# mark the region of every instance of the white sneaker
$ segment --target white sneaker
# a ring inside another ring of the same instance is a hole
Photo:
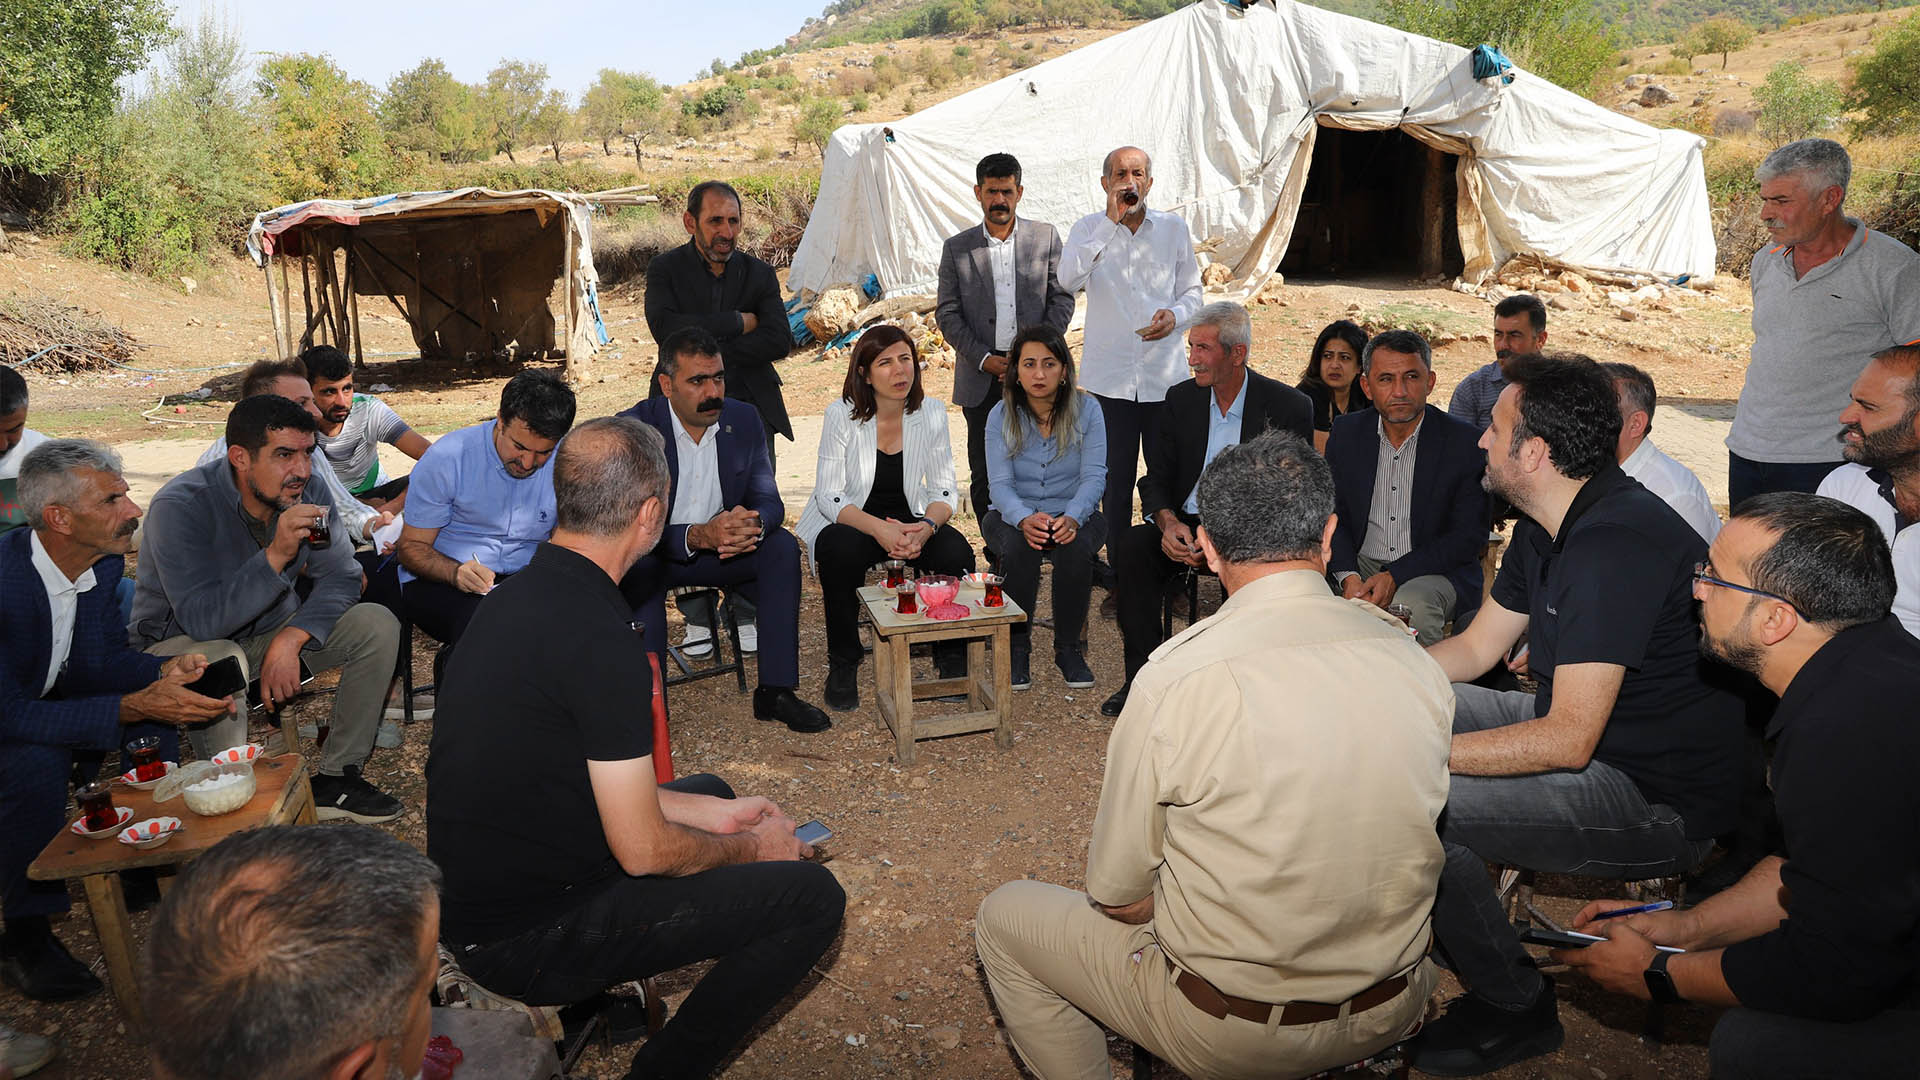
[[[755,654],[757,650],[757,624],[753,622],[742,622],[737,627],[741,651],[746,654]]]
[[[23,1078],[43,1067],[54,1059],[58,1052],[58,1046],[51,1038],[17,1031],[0,1024],[0,1066],[9,1071],[13,1077]]]
[[[690,658],[703,658],[711,654],[713,646],[709,630],[704,625],[690,624],[686,628],[679,648],[682,654]]]

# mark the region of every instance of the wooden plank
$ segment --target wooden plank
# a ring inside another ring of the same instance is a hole
[[[272,318],[276,355],[276,359],[286,359],[281,349],[281,343],[284,337],[283,327],[285,316],[280,307],[272,279],[272,261],[270,257],[268,264],[262,267]]]
[[[303,303],[308,314],[308,320],[301,337],[299,344],[302,350],[312,345],[312,334],[315,324],[314,318],[315,308],[310,278],[313,268],[313,259],[307,255],[301,258]]]
[[[958,678],[917,680],[912,684],[915,700],[923,700],[967,693],[969,680],[963,676]]]
[[[875,686],[875,695],[877,711],[885,729],[890,733],[897,732],[898,714],[892,696],[892,651],[883,643],[878,643],[873,651]]]
[[[883,647],[892,651],[892,698],[898,710],[898,718],[894,731],[896,742],[896,761],[902,764],[911,764],[915,758],[916,723],[914,713],[910,648],[910,640],[903,636],[875,644],[877,653]]]
[[[893,609],[894,595],[883,586],[864,586],[855,593],[863,604],[877,634],[884,638],[906,632],[919,641],[944,640],[968,636],[972,629],[1025,621],[1027,613],[1009,598],[1001,608],[983,609],[969,591],[977,594],[980,590],[963,588],[957,601],[970,607],[970,615],[959,620],[931,620],[924,616],[901,618]]]
[[[990,671],[986,654],[987,638],[983,636],[969,641],[967,647],[967,683],[968,703],[971,709],[978,710],[986,708],[991,700]]]
[[[344,350],[347,343],[347,332],[346,328],[347,312],[346,299],[341,289],[340,269],[336,261],[337,246],[332,242],[338,230],[328,230],[329,239],[324,251],[325,267],[324,281],[330,297],[330,321],[334,347]]]
[[[995,628],[993,637],[994,659],[993,675],[994,679],[993,699],[999,719],[996,731],[995,742],[1002,750],[1011,748],[1013,739],[1011,727],[1012,699],[1010,675],[1010,630],[1005,624]]]
[[[915,740],[921,740],[963,734],[968,734],[995,730],[1001,722],[998,713],[990,710],[955,714],[928,719],[919,720],[915,726]]]
[[[87,876],[82,880],[114,996],[127,1020],[136,1030],[144,1028],[146,1022],[135,978],[135,968],[131,930],[119,873],[107,872]]]
[[[290,287],[285,256],[276,260],[280,267],[280,294],[282,308],[290,314]],[[283,360],[289,358],[295,353],[290,316],[285,327],[287,334],[280,355]]]

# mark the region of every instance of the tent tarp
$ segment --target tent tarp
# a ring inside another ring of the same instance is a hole
[[[1255,290],[1286,254],[1319,126],[1361,130],[1399,129],[1427,144],[1459,156],[1459,236],[1468,278],[1481,278],[1513,254],[1530,253],[1578,266],[1710,278],[1716,253],[1697,135],[1647,126],[1517,69],[1511,84],[1473,78],[1469,50],[1288,0],[1257,3],[1243,13],[1215,0],[1200,2],[888,124],[848,125],[837,130],[826,147],[820,195],[790,271],[789,288],[816,290],[877,274],[887,296],[934,291],[943,240],[980,219],[972,193],[974,164],[989,152],[1012,152],[1024,166],[1022,216],[1066,227],[1102,205],[1098,177],[1103,155],[1119,145],[1138,144],[1154,157],[1152,205],[1183,215],[1197,238],[1222,237],[1213,259],[1231,266],[1239,291]]]

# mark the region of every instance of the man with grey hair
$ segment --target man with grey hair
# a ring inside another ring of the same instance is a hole
[[[1729,435],[1729,502],[1735,506],[1751,495],[1778,490],[1813,491],[1840,462],[1832,436],[1833,418],[1848,405],[1847,389],[1875,351],[1920,339],[1920,254],[1842,212],[1851,169],[1845,149],[1829,139],[1804,139],[1775,149],[1756,170],[1764,222],[1775,243],[1754,254],[1751,267],[1753,344],[1746,378]]]
[[[1194,536],[1200,521],[1199,482],[1203,471],[1224,448],[1251,440],[1272,428],[1311,440],[1313,407],[1304,393],[1252,371],[1248,364],[1252,328],[1245,308],[1230,300],[1206,305],[1195,314],[1188,336],[1188,365],[1194,377],[1169,388],[1147,455],[1148,472],[1138,484],[1145,524],[1116,523],[1110,549],[1119,583],[1118,608],[1127,681],[1102,704],[1102,714],[1117,717],[1126,703],[1130,681],[1162,639],[1159,608],[1166,585],[1183,570],[1205,566]]]
[[[361,825],[264,827],[231,835],[197,858],[155,913],[147,947],[150,975],[142,989],[149,1022],[145,1036],[157,1080],[336,1080],[347,1077],[411,1077],[419,1074],[431,1028],[431,993],[438,970],[439,871],[422,852],[391,835]]]
[[[729,786],[707,774],[658,784],[648,712],[654,686],[647,651],[618,583],[641,557],[655,548],[668,524],[668,468],[659,431],[633,418],[611,417],[584,422],[565,437],[553,459],[556,527],[522,571],[496,588],[476,613],[447,667],[427,769],[427,850],[444,872],[442,937],[468,974],[489,989],[530,1004],[569,1004],[617,984],[716,958],[668,1025],[639,1048],[629,1076],[709,1076],[756,1024],[801,980],[839,932],[846,897],[830,870],[804,860],[813,850],[795,837],[793,820],[765,797],[734,798]]]
[[[70,907],[64,882],[29,882],[27,866],[65,824],[69,777],[77,760],[89,777],[105,755],[144,735],[161,735],[163,758],[178,759],[176,726],[227,718],[233,702],[201,696],[186,688],[203,673],[207,659],[197,652],[165,659],[132,649],[114,590],[142,510],[129,496],[119,456],[97,441],[48,440],[26,456],[20,471],[20,495],[32,526],[0,536],[0,891],[6,930],[0,941],[0,979],[35,1000],[65,1000],[98,991],[101,983],[53,937],[48,919]]]
[[[1664,453],[1650,438],[1657,397],[1653,378],[1639,368],[1625,363],[1602,363],[1599,367],[1611,377],[1618,394],[1622,422],[1616,456],[1622,470],[1666,502],[1711,545],[1722,523],[1705,487],[1691,469]]]
[[[1087,291],[1084,343],[1079,384],[1100,402],[1107,435],[1107,485],[1103,508],[1106,522],[1117,533],[1133,522],[1133,493],[1143,441],[1149,463],[1158,450],[1159,412],[1170,388],[1184,378],[1177,334],[1204,302],[1189,226],[1175,214],[1148,209],[1147,202],[1154,183],[1151,160],[1145,150],[1127,145],[1107,154],[1099,182],[1106,195],[1106,208],[1083,217],[1071,227],[1059,258],[1058,281],[1068,292]]]
[[[976,917],[976,944],[994,998],[1016,1052],[1041,1080],[1106,1074],[1104,1024],[1193,1076],[1306,1075],[1359,1060],[1402,1039],[1418,1022],[1437,976],[1427,956],[1430,916],[1443,857],[1434,826],[1445,802],[1452,698],[1445,676],[1390,616],[1329,594],[1324,577],[1333,528],[1333,477],[1308,440],[1270,433],[1220,453],[1201,478],[1198,548],[1229,594],[1225,605],[1154,652],[1111,736],[1083,892],[1030,880],[1011,881],[986,898]]]

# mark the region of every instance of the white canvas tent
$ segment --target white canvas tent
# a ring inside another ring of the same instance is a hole
[[[1153,155],[1156,184],[1149,203],[1184,216],[1196,238],[1220,237],[1211,260],[1229,265],[1237,292],[1257,288],[1289,252],[1318,144],[1347,132],[1399,131],[1419,142],[1444,175],[1425,177],[1424,211],[1386,219],[1355,242],[1390,247],[1447,246],[1447,268],[1479,281],[1512,255],[1529,253],[1574,266],[1710,278],[1715,251],[1698,136],[1639,123],[1516,68],[1512,82],[1473,79],[1469,50],[1287,0],[1262,0],[1243,12],[1216,0],[1200,2],[888,124],[849,125],[836,130],[826,150],[819,198],[791,268],[789,288],[816,291],[876,274],[887,296],[933,292],[943,239],[980,220],[971,191],[977,159],[995,150],[1016,154],[1025,169],[1022,216],[1066,227],[1103,204],[1098,182],[1101,158],[1116,145],[1137,144]],[[1325,209],[1330,228],[1348,216],[1332,202]],[[1437,206],[1454,228],[1440,236]],[[1343,189],[1363,178],[1351,169]]]

